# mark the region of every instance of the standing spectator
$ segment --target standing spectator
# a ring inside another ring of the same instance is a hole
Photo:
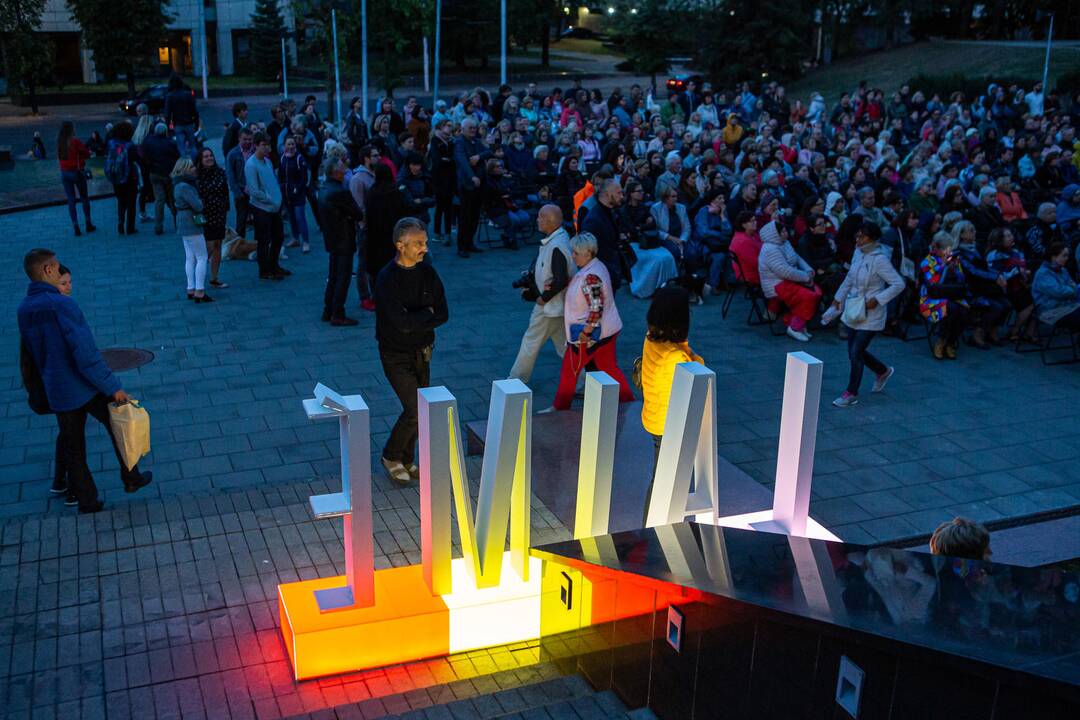
[[[336,326],[356,326],[358,321],[345,315],[345,306],[353,263],[353,257],[357,254],[356,230],[363,214],[354,201],[352,195],[344,185],[345,166],[341,159],[331,157],[326,164],[326,180],[320,193],[319,206],[322,213],[322,223],[325,247],[329,256],[329,265],[322,320]]]
[[[250,207],[254,225],[260,279],[280,280],[292,273],[280,267],[278,260],[283,242],[283,226],[280,212],[282,200],[281,193],[270,157],[271,147],[270,139],[265,133],[259,132],[254,137],[255,151],[245,163],[245,188],[250,201]]]
[[[461,125],[461,135],[455,142],[454,157],[461,205],[458,226],[457,244],[459,257],[468,258],[470,254],[482,252],[473,242],[479,223],[482,203],[483,163],[487,158],[489,153],[477,135],[478,125],[472,118],[466,118]]]
[[[136,234],[136,204],[138,189],[138,170],[135,157],[136,149],[131,141],[133,136],[133,127],[129,121],[122,121],[115,126],[108,146],[105,164],[105,175],[113,186],[118,208],[118,234]]]
[[[288,137],[284,142],[280,165],[278,169],[278,179],[281,186],[281,192],[288,216],[292,238],[288,247],[300,246],[302,237],[302,253],[308,253],[310,248],[305,205],[310,174],[307,162],[299,151],[295,137]]]
[[[765,297],[770,299],[769,308],[771,312],[779,312],[783,306],[788,309],[785,319],[788,336],[801,342],[807,342],[812,337],[805,330],[807,322],[815,315],[822,291],[814,284],[815,272],[794,250],[788,240],[788,229],[781,223],[772,220],[760,230],[762,245],[758,262],[761,285]]]
[[[199,154],[199,160],[196,170],[197,175],[196,187],[203,206],[204,224],[202,228],[207,247],[208,259],[209,285],[220,290],[229,286],[220,280],[219,274],[222,257],[222,246],[226,232],[226,226],[229,207],[229,189],[225,172],[217,163],[212,149],[205,146]]]
[[[569,408],[574,395],[578,376],[590,362],[599,371],[607,372],[620,385],[619,402],[631,402],[634,397],[626,378],[617,365],[616,342],[622,323],[614,298],[614,291],[606,265],[598,257],[599,246],[596,238],[584,231],[571,240],[572,258],[578,270],[569,283],[564,305],[564,331],[567,338],[567,350],[564,354],[559,383],[553,404],[554,410],[565,410]]]
[[[658,289],[654,295],[646,316],[647,330],[641,357],[640,382],[642,394],[641,418],[643,427],[653,437],[654,447],[653,476],[655,474],[676,366],[681,363],[692,362],[703,363],[703,359],[694,353],[688,343],[690,319],[690,297],[684,288],[673,286]],[[645,501],[643,522],[647,520],[653,486],[650,482]]]
[[[609,178],[603,182],[596,192],[597,204],[587,215],[581,227],[581,232],[591,235],[597,244],[596,258],[607,268],[608,284],[612,293],[618,290],[623,281],[622,260],[620,249],[620,236],[615,215],[618,208],[622,205],[624,197],[622,187],[617,179]]]
[[[845,310],[841,320],[850,330],[847,341],[850,366],[848,388],[832,402],[835,407],[850,407],[858,403],[858,392],[862,380],[864,364],[877,376],[871,392],[880,393],[895,371],[893,367],[886,366],[867,350],[875,335],[885,328],[887,304],[904,290],[906,284],[892,265],[890,248],[880,245],[881,229],[875,224],[867,221],[856,234],[856,248],[850,269],[837,291],[832,307],[835,313]]]
[[[172,126],[177,143],[182,154],[192,156],[197,146],[196,132],[200,123],[196,105],[194,92],[184,84],[180,76],[174,73],[170,78],[164,109],[164,117],[167,123]]]
[[[365,217],[360,226],[358,237],[358,253],[356,273],[357,289],[363,310],[374,311],[374,304],[372,297],[375,272],[369,272],[366,262],[367,233],[367,195],[375,183],[374,169],[380,164],[381,154],[373,145],[366,145],[358,151],[359,163],[347,184],[355,203]]]
[[[246,102],[241,101],[233,104],[232,109],[233,120],[227,125],[222,142],[223,157],[227,158],[230,152],[239,144],[241,131],[246,128],[246,119],[248,115],[248,106]]]
[[[399,220],[393,228],[393,241],[397,255],[378,274],[376,284],[376,335],[381,363],[388,381],[402,404],[402,410],[383,449],[381,460],[391,480],[400,485],[407,485],[419,478],[419,469],[415,462],[415,449],[418,438],[417,389],[430,385],[430,366],[435,340],[435,329],[448,321],[448,310],[443,285],[433,265],[424,261],[427,250],[427,235],[422,222],[410,217]]]
[[[353,97],[349,104],[350,110],[345,122],[345,131],[347,143],[349,149],[350,167],[359,165],[359,150],[369,143],[370,134],[364,116],[360,97]]]
[[[366,233],[364,251],[365,266],[373,286],[381,270],[394,259],[396,248],[394,232],[399,220],[411,215],[403,194],[394,180],[393,173],[387,165],[378,162],[374,170],[375,182],[366,197],[365,215],[366,221]]]
[[[132,140],[138,150],[136,157],[140,172],[141,183],[138,199],[139,222],[145,222],[150,219],[146,214],[146,205],[153,200],[153,187],[150,181],[148,171],[142,153],[142,145],[145,139],[152,133],[155,122],[154,118],[150,115],[148,107],[145,103],[139,103],[136,108],[136,114],[138,118]]]
[[[250,199],[246,191],[245,167],[248,160],[255,152],[252,129],[244,128],[238,133],[238,145],[231,150],[226,159],[226,174],[229,188],[232,193],[235,210],[235,231],[241,238],[245,238],[250,211]]]
[[[58,135],[57,150],[62,184],[66,195],[69,215],[76,236],[81,236],[76,205],[76,189],[83,207],[83,211],[87,233],[93,232],[96,228],[91,221],[85,164],[90,155],[89,149],[75,135],[74,124],[70,121],[63,121]]]
[[[448,118],[435,123],[435,128],[430,144],[427,157],[435,195],[435,205],[433,227],[435,239],[441,241],[444,246],[450,245],[452,238],[452,228],[454,224],[454,197],[456,189],[457,174],[454,159],[454,146],[452,140],[453,123]]]
[[[74,493],[81,513],[95,513],[103,508],[87,462],[85,432],[87,416],[91,415],[103,426],[113,442],[125,491],[134,492],[151,481],[153,474],[140,472],[137,465],[129,469],[125,467],[112,434],[108,406],[109,402],[126,403],[129,398],[102,358],[83,314],[73,299],[62,294],[59,289],[60,267],[54,252],[44,249],[33,249],[24,257],[24,269],[30,280],[26,296],[18,307],[18,323],[21,340],[28,352],[45,392],[49,409],[56,414],[60,430],[60,444],[64,453],[70,491]]]
[[[167,204],[175,220],[176,211],[170,175],[177,161],[181,156],[175,141],[168,137],[168,127],[163,123],[157,123],[152,134],[143,141],[141,153],[153,190],[155,235],[161,235],[164,231],[164,209]]]
[[[191,159],[185,156],[178,160],[172,172],[177,210],[177,230],[182,240],[185,253],[185,268],[187,280],[187,298],[197,303],[212,302],[212,298],[205,294],[205,282],[208,260],[208,250],[203,231],[203,205],[195,184],[196,176],[196,168]]]
[[[537,218],[537,225],[543,236],[533,267],[530,286],[522,290],[522,299],[533,303],[528,326],[522,338],[518,353],[509,375],[528,384],[538,355],[545,343],[550,339],[560,359],[565,355],[566,339],[563,319],[565,292],[576,266],[573,264],[568,236],[562,225],[563,219],[561,209],[556,204],[547,204],[540,208]]]

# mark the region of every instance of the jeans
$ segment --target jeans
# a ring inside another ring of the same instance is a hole
[[[454,195],[453,191],[442,191],[436,190],[435,197],[436,202],[434,213],[433,232],[436,234],[444,233],[448,235],[451,232],[454,219]]]
[[[141,478],[137,465],[130,470],[126,469],[112,433],[108,407],[109,397],[99,393],[83,406],[74,410],[56,413],[61,435],[60,445],[65,456],[69,490],[76,496],[80,510],[91,510],[97,499],[97,489],[86,461],[86,449],[85,428],[88,415],[93,417],[103,426],[110,437],[120,468],[120,475],[126,487]]]
[[[516,244],[517,238],[532,225],[528,213],[522,210],[508,210],[505,214],[492,218],[492,221],[503,230],[503,238],[510,244]]]
[[[344,255],[330,254],[328,275],[324,299],[324,312],[328,313],[332,319],[345,318],[345,306],[351,277],[352,265],[352,254]]]
[[[647,527],[647,523],[649,508],[651,501],[651,497],[655,480],[655,473],[658,465],[658,461],[663,435],[650,435],[653,439],[654,449],[654,461],[652,475],[646,493],[643,512],[642,527]]]
[[[234,196],[235,214],[235,232],[242,238],[246,237],[247,226],[251,211],[250,200],[246,193],[242,193]]]
[[[418,438],[418,410],[417,389],[428,386],[430,379],[430,363],[424,359],[422,350],[410,351],[397,351],[380,347],[379,352],[382,365],[387,379],[402,405],[402,412],[393,427],[382,454],[383,459],[409,464],[414,462],[415,451]]]
[[[280,267],[278,262],[283,240],[283,225],[280,212],[276,211],[267,211],[252,205],[251,209],[257,248],[256,252],[260,275],[267,275],[272,274]]]
[[[150,177],[149,171],[140,165],[140,171],[141,183],[138,198],[138,209],[140,216],[145,215],[147,204],[154,202],[154,189]]]
[[[358,227],[357,234],[358,255],[356,265],[356,282],[358,295],[361,301],[371,298],[374,287],[374,278],[369,278],[365,260],[366,234],[366,230]]]
[[[194,157],[197,146],[195,135],[196,129],[194,124],[178,124],[174,126],[175,140],[182,156]]]
[[[76,189],[83,206],[84,217],[87,224],[91,224],[90,213],[90,204],[86,179],[80,169],[72,171],[61,171],[61,179],[67,200],[69,216],[73,225],[78,225],[76,202]]]
[[[176,212],[171,177],[163,175],[151,174],[150,179],[153,188],[154,202],[154,222],[155,232],[159,234],[163,232],[164,222],[164,209],[167,204],[175,219]]]
[[[864,365],[877,375],[885,373],[888,368],[866,349],[878,331],[870,330],[857,330],[849,328],[848,343],[848,350],[850,365],[849,383],[846,391],[852,395],[857,395],[862,380]]]
[[[292,236],[294,240],[301,240],[305,244],[309,243],[309,235],[306,217],[306,206],[302,204],[287,206],[288,217]]]
[[[208,249],[204,236],[200,235],[182,237],[185,254],[185,268],[188,292],[204,290],[208,258]]]
[[[118,225],[122,228],[126,228],[127,233],[135,233],[136,217],[136,205],[138,190],[138,184],[136,178],[130,177],[127,182],[121,185],[114,185],[114,191],[117,199],[118,217]]]
[[[718,288],[722,286],[726,283],[726,275],[725,271],[729,264],[727,252],[713,251],[710,256],[708,270],[708,284],[713,288]]]

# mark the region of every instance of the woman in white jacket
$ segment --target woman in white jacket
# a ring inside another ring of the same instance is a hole
[[[894,368],[885,365],[867,350],[874,336],[885,327],[887,304],[904,290],[904,281],[892,266],[890,249],[880,245],[881,231],[875,223],[864,223],[857,232],[855,239],[856,247],[851,266],[834,299],[831,312],[839,313],[843,307],[842,321],[850,330],[848,337],[848,349],[850,364],[849,384],[846,390],[832,402],[834,406],[843,408],[857,404],[864,366],[868,366],[876,377],[872,392],[881,392],[894,372]]]
[[[806,324],[816,313],[821,297],[821,290],[814,282],[816,273],[806,261],[800,257],[788,241],[788,231],[785,225],[777,221],[770,221],[759,232],[762,243],[758,260],[760,283],[764,295],[769,301],[769,312],[776,313],[786,309],[783,319],[787,327],[787,336],[802,342],[809,342],[811,335],[806,330]]]

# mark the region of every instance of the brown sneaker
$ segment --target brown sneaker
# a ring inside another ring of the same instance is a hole
[[[953,360],[957,358],[957,348],[955,344],[948,344],[945,348],[945,354],[946,358]]]
[[[403,487],[410,486],[413,481],[412,477],[402,463],[397,461],[392,461],[385,458],[381,458],[382,464],[389,478],[396,484]]]
[[[934,342],[932,349],[933,355],[936,359],[940,360],[945,358],[945,352],[946,342],[943,340],[938,340]]]

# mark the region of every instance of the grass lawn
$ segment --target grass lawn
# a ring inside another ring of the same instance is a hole
[[[806,101],[813,91],[821,92],[830,105],[838,100],[842,92],[853,90],[862,79],[890,93],[898,89],[902,83],[919,74],[936,75],[964,74],[972,77],[1017,76],[1041,80],[1045,51],[1042,47],[1013,47],[1002,45],[981,45],[943,41],[929,41],[842,60],[831,65],[815,69],[796,81],[785,84],[789,97]],[[1050,69],[1050,84],[1059,73],[1080,70],[1080,48],[1074,46],[1054,47]]]

